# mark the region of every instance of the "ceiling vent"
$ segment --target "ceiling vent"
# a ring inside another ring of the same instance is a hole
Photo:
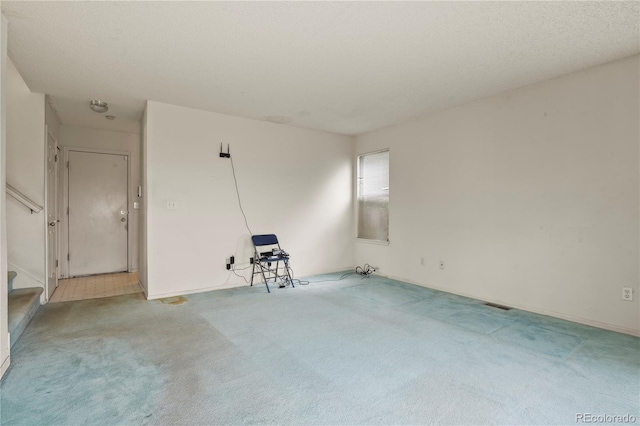
[[[500,309],[506,311],[508,311],[512,309],[513,308],[509,307],[506,306],[488,302],[483,304],[486,306],[488,306],[493,308]]]

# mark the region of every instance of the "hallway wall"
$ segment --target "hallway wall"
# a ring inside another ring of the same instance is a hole
[[[7,60],[7,128],[6,177],[7,183],[44,208],[45,200],[45,98],[43,94],[31,92],[11,60]],[[9,268],[19,273],[14,282],[14,288],[37,287],[44,288],[45,278],[45,233],[46,219],[44,210],[34,215],[27,208],[11,197],[7,198],[7,236]]]

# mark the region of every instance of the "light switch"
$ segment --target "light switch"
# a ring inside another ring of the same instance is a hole
[[[177,209],[177,202],[173,201],[167,201],[167,210],[170,210]]]

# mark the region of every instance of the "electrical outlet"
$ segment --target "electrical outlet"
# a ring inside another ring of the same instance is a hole
[[[439,268],[443,270],[445,269],[445,262],[441,260],[439,263]]]
[[[173,201],[167,201],[166,208],[168,210],[178,209],[177,208],[177,202]]]
[[[633,299],[633,292],[632,288],[627,287],[623,287],[622,290],[622,299],[628,301],[632,301]]]
[[[424,257],[420,257],[420,264],[421,266],[425,266],[425,259]]]

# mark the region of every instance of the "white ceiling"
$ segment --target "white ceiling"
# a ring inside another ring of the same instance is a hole
[[[146,99],[349,135],[359,134],[492,94],[640,52],[639,2],[23,2],[1,1],[2,9],[9,21],[9,55],[32,91],[50,94],[61,119],[66,124],[136,132]],[[89,99],[106,99],[116,120],[111,123],[88,109]]]

